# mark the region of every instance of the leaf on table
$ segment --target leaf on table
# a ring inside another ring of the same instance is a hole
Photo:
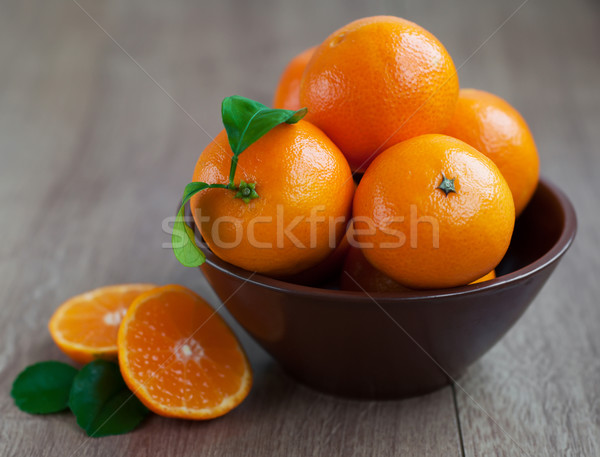
[[[67,364],[56,361],[44,361],[29,366],[17,376],[12,386],[11,394],[17,406],[23,411],[34,414],[45,414],[59,412],[68,408],[69,395],[73,381],[77,373],[77,369]]]
[[[134,429],[145,418],[149,411],[128,388],[123,379],[118,364],[102,360],[96,360],[85,365],[74,379],[69,398],[69,406],[76,417],[78,423],[86,432],[89,436],[98,437],[125,433]]]

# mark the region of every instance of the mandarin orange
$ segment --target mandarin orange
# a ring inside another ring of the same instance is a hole
[[[132,304],[124,318],[118,334],[119,365],[125,382],[132,391],[151,411],[164,416],[191,419],[209,419],[223,415],[240,404],[249,392],[252,382],[252,372],[245,354],[232,331],[212,307],[192,291],[181,286],[171,285],[151,290],[139,296]]]
[[[515,215],[513,199],[507,183],[494,163],[474,148],[459,140],[445,135],[429,134],[410,139],[389,148],[372,163],[359,184],[354,200],[354,228],[366,258],[377,268],[398,282],[410,288],[443,288],[467,284],[481,277],[496,267],[507,250],[514,226]]]
[[[343,290],[373,292],[405,292],[410,290],[374,267],[365,257],[361,249],[357,247],[351,247],[346,258],[340,278],[340,288]]]
[[[300,104],[308,108],[307,119],[322,129],[343,151],[353,170],[364,171],[377,154],[400,141],[425,133],[443,132],[452,117],[459,89],[458,79],[453,61],[440,41],[426,30],[410,21],[390,16],[375,16],[357,20],[341,28],[328,37],[316,50],[303,75],[300,91]]]
[[[284,281],[304,285],[315,285],[322,284],[336,275],[340,271],[350,247],[347,236],[348,230],[337,246],[325,259],[314,266],[293,275],[279,278]]]
[[[49,323],[49,330],[54,341],[64,353],[77,362],[84,364],[98,358],[111,360],[117,358],[117,333],[122,319],[134,299],[144,292],[157,287],[151,284],[128,284],[102,287],[83,294],[78,295],[64,302],[54,313]]]
[[[289,276],[320,263],[338,246],[345,232],[345,226],[350,216],[354,185],[348,163],[336,145],[319,129],[307,121],[302,120],[294,124],[278,125],[248,147],[239,157],[236,180],[257,184],[255,189],[259,196],[246,203],[228,189],[211,188],[194,195],[189,202],[196,224],[209,247],[221,259],[248,270],[275,276]],[[227,184],[232,154],[225,131],[222,131],[199,157],[193,176],[194,181]]]
[[[372,293],[373,292],[395,292],[400,293],[412,290],[402,285],[371,265],[364,255],[360,248],[352,247],[349,251],[344,264],[342,273],[340,277],[340,286],[341,290],[359,291]],[[474,284],[483,282],[496,278],[495,270],[493,270],[470,284]]]
[[[496,273],[495,269],[494,269],[487,274],[476,280],[471,283],[472,284],[477,284],[491,280],[497,278]]]
[[[453,118],[444,132],[471,145],[491,159],[498,167],[509,185],[514,199],[516,215],[521,213],[533,195],[539,179],[539,159],[536,146],[529,127],[517,110],[500,97],[484,91],[472,89],[461,89]]]
[[[300,85],[302,76],[308,62],[314,53],[316,47],[311,47],[298,54],[288,63],[281,76],[274,96],[273,107],[279,109],[297,110],[301,108],[300,99]]]

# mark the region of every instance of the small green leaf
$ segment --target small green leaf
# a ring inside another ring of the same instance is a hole
[[[211,187],[211,185],[203,182],[191,182],[186,185],[182,199],[182,206],[186,204],[191,198],[195,194],[207,188]]]
[[[89,436],[96,437],[126,433],[134,429],[145,417],[149,411],[135,396],[127,387],[121,375],[118,364],[102,360],[96,360],[84,366],[74,379],[69,398],[69,406],[76,417],[78,425],[84,429]]]
[[[188,184],[185,188],[181,206],[179,210],[173,227],[172,240],[172,246],[175,256],[183,266],[194,267],[201,265],[205,260],[205,254],[195,245],[195,235],[192,229],[185,223],[184,219],[185,205],[194,194],[210,187],[209,184],[201,182],[193,182]]]
[[[43,414],[59,412],[68,408],[68,401],[70,389],[77,371],[74,367],[58,361],[46,361],[31,365],[19,374],[13,384],[11,395],[20,409],[26,412],[34,414]]]
[[[296,111],[291,110],[271,109],[260,103],[244,97],[234,95],[224,99],[222,103],[222,118],[234,156],[238,155],[269,131],[278,125],[285,122],[290,124],[298,122],[307,112],[306,107]]]

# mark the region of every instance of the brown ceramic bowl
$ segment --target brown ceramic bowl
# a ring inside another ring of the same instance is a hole
[[[207,261],[201,268],[207,279],[233,316],[265,350],[269,352],[293,378],[317,390],[345,396],[375,398],[399,398],[427,393],[448,384],[493,346],[513,325],[533,300],[573,241],[576,231],[576,218],[572,204],[559,189],[545,180],[541,180],[533,199],[517,222],[510,248],[497,270],[498,278],[484,283],[440,290],[414,291],[401,295],[374,293],[369,296],[362,293],[296,285],[249,272],[222,261],[204,247]]]

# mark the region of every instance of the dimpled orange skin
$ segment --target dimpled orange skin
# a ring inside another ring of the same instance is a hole
[[[365,257],[360,248],[352,247],[348,253],[344,265],[342,274],[340,278],[340,289],[345,290],[366,292],[387,293],[395,292],[400,293],[412,290],[402,285],[371,265]],[[474,284],[490,280],[496,277],[494,269],[486,275],[471,283]]]
[[[343,237],[347,221],[350,217],[354,186],[349,166],[338,147],[319,129],[308,122],[302,120],[295,124],[283,124],[274,128],[240,154],[235,179],[236,186],[242,180],[248,183],[256,183],[257,198],[245,203],[229,189],[207,189],[196,194],[190,202],[195,221],[210,249],[220,258],[244,269],[274,276],[292,275],[313,266],[322,261],[333,251]],[[192,177],[194,181],[227,184],[232,153],[224,130],[202,152]],[[330,218],[336,220],[330,241]]]
[[[307,119],[322,129],[340,148],[346,156],[353,170],[364,171],[377,154],[396,143],[421,134],[442,132],[452,117],[459,89],[458,79],[453,61],[444,47],[432,34],[414,23],[393,16],[376,16],[357,20],[336,31],[319,46],[306,68],[301,85],[300,104],[308,108]]]
[[[445,133],[461,140],[471,145],[491,159],[497,165],[507,182],[513,195],[517,217],[521,213],[532,197],[539,179],[539,159],[537,149],[529,127],[518,111],[500,97],[484,91],[473,89],[460,89],[459,96],[455,113]]]
[[[281,76],[274,96],[273,107],[279,109],[297,110],[301,108],[299,95],[301,78],[308,62],[314,53],[316,47],[311,47],[296,56],[289,62]]]
[[[359,184],[354,200],[354,225],[359,242],[374,245],[362,245],[364,254],[371,264],[401,284],[411,288],[422,289],[452,287],[467,284],[481,277],[496,267],[506,252],[513,232],[515,215],[513,199],[506,182],[493,162],[466,143],[445,135],[431,134],[411,139],[389,148],[372,163]],[[454,179],[455,192],[446,193],[437,187],[442,183],[442,172],[449,179]],[[366,233],[370,225],[366,221],[372,221],[373,233]]]

